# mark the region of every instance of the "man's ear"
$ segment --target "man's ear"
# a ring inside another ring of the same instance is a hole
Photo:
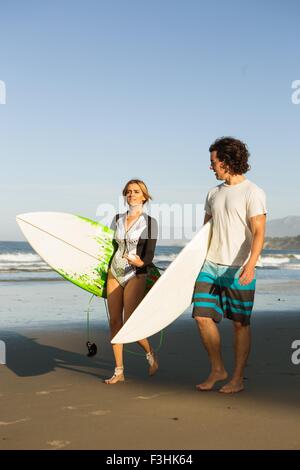
[[[222,168],[226,173],[233,174],[230,168],[225,162],[221,162],[220,166],[222,167]]]

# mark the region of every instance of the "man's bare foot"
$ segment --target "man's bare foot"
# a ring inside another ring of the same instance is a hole
[[[243,379],[238,379],[240,380],[232,380],[223,386],[219,391],[220,393],[224,393],[228,394],[237,393],[243,391],[244,389]]]
[[[225,369],[221,371],[212,371],[207,380],[200,384],[196,385],[196,389],[199,391],[211,391],[216,382],[220,381],[225,380],[227,379],[228,375]]]

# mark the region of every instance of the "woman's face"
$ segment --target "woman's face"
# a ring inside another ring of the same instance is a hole
[[[146,200],[140,187],[138,184],[132,183],[134,184],[129,184],[127,189],[126,196],[127,203],[131,206],[139,205],[143,203]]]

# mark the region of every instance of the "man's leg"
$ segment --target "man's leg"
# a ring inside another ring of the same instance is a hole
[[[225,369],[221,355],[221,343],[219,331],[217,326],[215,322],[210,318],[195,316],[195,318],[205,348],[209,356],[211,364],[211,372],[209,376],[203,383],[196,385],[196,388],[200,391],[207,391],[211,390],[216,382],[221,380],[225,380],[228,376],[228,375]]]
[[[250,351],[251,345],[251,334],[250,325],[244,326],[239,322],[234,321],[234,340],[235,362],[235,367],[233,375],[230,381],[220,389],[220,392],[225,393],[236,393],[242,391],[244,388],[244,371]]]

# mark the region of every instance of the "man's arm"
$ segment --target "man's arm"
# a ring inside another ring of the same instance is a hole
[[[251,254],[248,263],[252,264],[255,268],[256,263],[261,252],[263,248],[264,242],[265,231],[266,219],[266,214],[264,214],[249,218],[250,219],[251,231],[253,236],[252,241],[251,250]]]
[[[212,217],[213,216],[207,213],[205,213],[205,215],[203,225],[205,225]]]
[[[240,276],[240,284],[245,285],[249,284],[253,280],[255,271],[255,266],[261,252],[263,248],[264,242],[265,231],[266,219],[266,214],[262,214],[250,218],[250,224],[252,235],[252,241],[251,248],[250,257],[243,269]]]

